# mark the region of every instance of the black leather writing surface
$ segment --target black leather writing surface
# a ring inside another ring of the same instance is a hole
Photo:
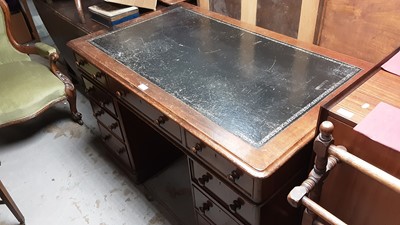
[[[315,54],[207,17],[183,8],[176,8],[164,14],[134,25],[95,38],[90,42],[110,56],[152,82],[222,127],[256,147],[261,146],[343,83],[358,72],[359,68]]]

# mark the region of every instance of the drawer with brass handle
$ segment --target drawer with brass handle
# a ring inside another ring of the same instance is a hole
[[[249,175],[245,173],[231,162],[200,141],[198,139],[188,132],[185,132],[186,140],[186,148],[194,154],[198,158],[204,163],[215,171],[221,176],[228,180],[231,184],[239,189],[251,198],[253,197],[254,182],[254,178]]]
[[[256,224],[257,214],[258,210],[257,206],[252,203],[248,201],[233,190],[226,184],[210,171],[195,161],[189,158],[190,172],[192,181],[195,182],[207,192],[212,193],[213,196],[218,196],[217,198],[222,202],[221,205],[225,206],[229,211],[247,221],[251,224]]]
[[[241,225],[242,223],[233,217],[223,210],[221,206],[203,193],[196,187],[192,185],[193,191],[193,193],[195,208],[198,213],[204,217],[209,219],[209,220],[214,222],[214,224],[218,224]]]
[[[95,101],[100,107],[105,108],[111,113],[115,116],[117,115],[115,111],[115,108],[113,102],[112,97],[110,96],[104,91],[85,78],[83,78],[84,83],[85,87],[85,90],[91,100]]]
[[[107,112],[102,108],[94,102],[91,101],[91,103],[93,111],[93,116],[112,132],[115,135],[121,140],[123,141],[124,140],[120,127],[119,122]]]
[[[146,118],[150,123],[152,123],[162,131],[177,141],[181,143],[182,141],[181,127],[174,121],[169,118],[160,111],[138,96],[130,91],[125,87],[116,81],[110,78],[109,83],[110,89],[116,97],[128,105],[135,110],[139,112],[139,114]]]
[[[95,80],[103,86],[106,87],[107,85],[107,83],[106,74],[90,63],[87,60],[76,54],[75,53],[76,60],[76,64],[79,69],[83,71],[93,79]]]
[[[99,129],[102,136],[102,140],[113,153],[114,157],[118,158],[124,165],[125,167],[130,168],[131,168],[131,166],[127,150],[125,145],[119,140],[111,133],[100,123],[99,124]]]

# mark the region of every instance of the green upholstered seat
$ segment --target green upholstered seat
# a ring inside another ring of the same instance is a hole
[[[58,79],[54,74],[52,74],[48,67],[38,63],[29,61],[20,61],[1,64],[0,68],[0,124],[2,124],[17,120],[26,119],[39,112],[47,106],[66,98],[64,83]]]
[[[58,70],[57,63],[59,56],[55,48],[46,44],[38,42],[33,45],[22,45],[16,42],[11,32],[10,25],[11,18],[7,3],[3,0],[0,0],[0,103],[0,128],[27,120],[36,116],[47,108],[55,103],[65,100],[69,102],[72,119],[80,124],[83,124],[82,115],[76,110],[76,94],[75,87],[69,79]],[[31,60],[29,54],[36,54],[49,59],[49,66]]]

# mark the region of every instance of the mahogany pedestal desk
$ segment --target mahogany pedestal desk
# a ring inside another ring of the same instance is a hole
[[[341,145],[346,147],[348,152],[390,174],[395,177],[400,178],[400,153],[353,130],[353,128],[367,116],[380,102],[385,102],[400,109],[400,76],[384,71],[380,67],[390,56],[385,59],[368,73],[361,82],[351,86],[346,90],[321,107],[320,123],[326,120],[331,121],[335,127],[333,133],[335,145]],[[347,224],[356,225],[393,224],[399,224],[400,218],[399,210],[400,206],[400,195],[396,192],[348,165],[344,163],[340,163],[332,170],[324,183],[321,198],[320,205]],[[399,52],[398,48],[395,52]]]
[[[306,176],[312,150],[307,146],[314,137],[319,108],[321,104],[363,76],[370,64],[337,53],[219,15],[188,4],[183,3],[141,17],[111,32],[101,31],[79,38],[68,43],[75,55],[78,67],[82,74],[104,141],[119,164],[138,182],[145,180],[180,156],[187,158],[194,211],[198,224],[299,224],[301,212],[291,207],[286,200],[287,193]]]

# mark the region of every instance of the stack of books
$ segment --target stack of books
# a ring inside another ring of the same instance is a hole
[[[95,21],[104,25],[110,27],[135,18],[139,16],[139,9],[135,6],[130,6],[114,3],[106,2],[102,2],[88,7],[88,8],[91,13],[91,18]]]

